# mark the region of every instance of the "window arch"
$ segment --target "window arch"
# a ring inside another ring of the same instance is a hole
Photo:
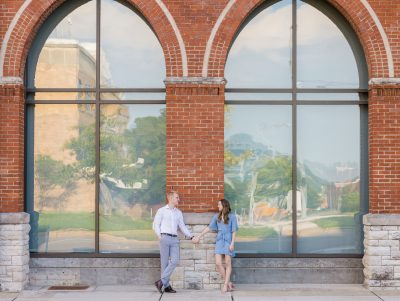
[[[165,76],[165,63],[162,49],[152,29],[139,12],[125,1],[103,0],[86,1],[68,1],[57,9],[43,24],[32,45],[27,60],[26,131],[27,135],[26,158],[26,207],[31,216],[30,252],[47,253],[82,253],[99,254],[115,253],[150,254],[156,252],[158,246],[156,237],[151,229],[152,211],[164,202],[166,174],[165,169],[165,90],[163,83]]]
[[[231,200],[242,224],[242,233],[238,232],[238,249],[243,253],[279,254],[283,256],[320,256],[324,255],[359,256],[363,253],[362,234],[362,215],[367,212],[368,203],[367,102],[367,66],[362,48],[350,25],[338,11],[328,4],[321,1],[284,0],[263,2],[242,25],[231,46],[225,69],[225,76],[227,80],[226,96],[225,155],[225,196]]]

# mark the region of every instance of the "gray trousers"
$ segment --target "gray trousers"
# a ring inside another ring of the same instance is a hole
[[[165,235],[161,235],[160,244],[160,249],[161,271],[161,280],[165,288],[169,286],[170,277],[174,270],[177,266],[179,262],[180,252],[180,246],[178,237],[173,237]]]

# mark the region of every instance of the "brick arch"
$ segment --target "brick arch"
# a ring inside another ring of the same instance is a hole
[[[369,78],[376,78],[389,77],[388,58],[385,49],[384,42],[378,29],[377,25],[364,5],[359,1],[333,0],[328,0],[329,3],[339,11],[350,24],[358,37],[364,50],[368,67]],[[239,28],[247,19],[255,9],[265,2],[265,0],[253,0],[249,1],[243,0],[237,0],[226,15],[217,32],[214,39],[208,61],[208,77],[224,77],[224,71],[229,49]]]
[[[7,44],[7,47],[4,59],[3,72],[3,77],[16,77],[23,78],[24,76],[26,59],[32,43],[40,27],[45,21],[50,14],[67,0],[33,0],[25,9],[19,18]],[[167,77],[178,77],[183,76],[182,60],[182,56],[178,39],[170,22],[160,6],[156,1],[142,0],[125,0],[135,7],[143,16],[150,25],[155,33],[161,45],[164,55]]]

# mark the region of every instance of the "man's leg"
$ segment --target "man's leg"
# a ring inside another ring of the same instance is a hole
[[[169,283],[170,277],[179,262],[179,255],[180,251],[179,240],[177,237],[172,237],[167,239],[170,241],[169,247],[169,251],[170,261],[169,261],[167,266],[166,267],[163,271],[161,276],[161,280],[163,283],[164,287],[168,287]]]
[[[167,267],[169,262],[170,252],[170,244],[169,237],[167,236],[162,236],[160,242],[160,252],[161,272],[161,280],[164,272]],[[165,288],[166,286],[164,285],[164,281],[163,284]]]

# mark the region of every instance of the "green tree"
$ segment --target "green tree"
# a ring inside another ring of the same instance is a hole
[[[56,207],[56,206],[60,207],[63,199],[68,195],[68,193],[72,188],[74,181],[74,174],[76,170],[73,165],[66,165],[61,161],[54,160],[50,156],[46,155],[37,155],[35,162],[35,171],[36,181],[38,185],[39,189],[40,199],[40,207],[49,206]],[[57,186],[61,187],[66,190],[66,194],[62,195],[57,198],[53,198],[49,197],[49,192]]]

